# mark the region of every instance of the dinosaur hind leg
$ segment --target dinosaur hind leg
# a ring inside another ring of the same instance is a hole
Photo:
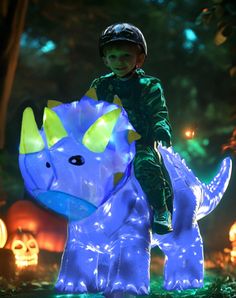
[[[179,290],[202,287],[203,281],[203,245],[197,222],[195,219],[196,215],[197,204],[194,193],[186,185],[182,184],[176,195],[176,198],[174,203],[173,226],[173,232],[166,236],[159,244],[160,247],[166,256],[166,260],[164,270],[164,288],[168,290]]]
[[[170,242],[166,242],[162,249],[166,256],[166,260],[164,270],[164,288],[167,290],[181,290],[193,288],[198,288],[203,286],[203,276],[204,272],[203,255],[203,247],[201,235],[200,235],[197,223],[194,227],[183,232],[176,237],[174,234]]]

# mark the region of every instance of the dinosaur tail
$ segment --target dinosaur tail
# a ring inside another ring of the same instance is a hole
[[[222,161],[220,169],[218,173],[211,182],[207,185],[202,185],[203,187],[203,197],[198,210],[197,215],[197,220],[198,220],[204,217],[210,213],[218,204],[223,196],[223,195],[227,188],[230,180],[232,168],[232,163],[231,159],[228,157]]]

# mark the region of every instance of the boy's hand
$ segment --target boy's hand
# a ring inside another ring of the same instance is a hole
[[[155,150],[158,146],[158,144],[160,144],[165,147],[167,148],[172,146],[172,144],[170,140],[157,140],[159,141],[155,141],[154,144],[154,148]]]
[[[158,142],[162,143],[160,144],[163,146],[168,148],[168,147],[172,146],[171,141],[166,141],[162,140]]]

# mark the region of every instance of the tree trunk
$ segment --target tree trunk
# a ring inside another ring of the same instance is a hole
[[[3,149],[5,144],[5,130],[7,110],[14,79],[17,63],[19,51],[20,37],[22,33],[24,25],[25,17],[28,4],[28,0],[0,0],[0,24],[1,28],[0,35],[0,149]]]

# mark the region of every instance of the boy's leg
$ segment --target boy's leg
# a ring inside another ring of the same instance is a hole
[[[154,215],[153,227],[153,231],[159,234],[164,234],[172,231],[171,222],[171,215],[167,208],[166,195],[166,189],[168,189],[168,183],[163,173],[163,166],[160,158],[156,152],[155,149],[150,146],[146,147],[138,147],[137,150],[134,162],[134,167],[135,175],[142,187],[147,196],[149,203],[153,209]]]
[[[165,181],[165,196],[166,204],[168,209],[171,213],[172,215],[173,211],[173,190],[171,180],[168,172],[166,168],[162,159],[161,157],[161,168]]]

